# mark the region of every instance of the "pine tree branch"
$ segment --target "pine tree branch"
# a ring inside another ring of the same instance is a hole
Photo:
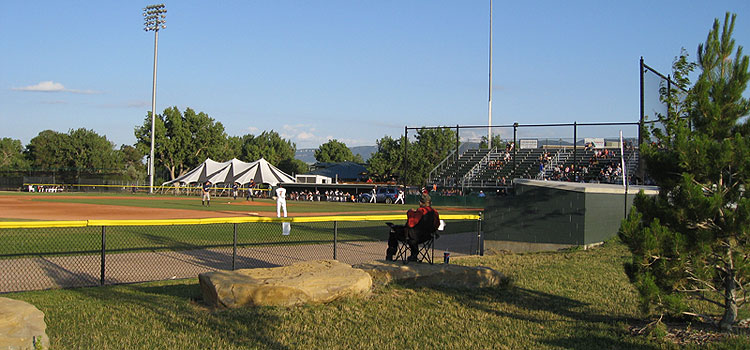
[[[689,312],[682,312],[683,315],[695,317],[702,319],[704,322],[709,323],[715,326],[717,323],[713,317],[707,315]]]
[[[698,292],[691,292],[689,293],[685,293],[693,299],[704,301],[709,303],[714,304],[722,308],[726,307],[723,303],[713,300],[704,296],[702,293]]]
[[[693,281],[697,282],[704,285],[709,288],[712,292],[718,292],[718,290],[709,282],[698,278],[690,271],[688,270],[684,271],[690,275],[687,279]]]

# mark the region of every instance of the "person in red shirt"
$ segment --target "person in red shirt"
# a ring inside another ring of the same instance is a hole
[[[420,207],[415,210],[411,209],[407,211],[407,221],[406,225],[394,225],[391,223],[386,223],[390,228],[386,258],[387,261],[393,261],[393,257],[396,253],[398,248],[398,242],[402,241],[408,244],[410,251],[410,256],[406,259],[409,261],[417,261],[418,257],[418,245],[430,240],[440,224],[439,213],[431,207],[431,198],[424,188],[420,201]]]

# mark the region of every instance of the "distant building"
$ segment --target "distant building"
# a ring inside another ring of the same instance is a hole
[[[368,177],[367,169],[364,165],[352,162],[329,163],[325,162],[317,162],[312,167],[313,171],[303,175],[319,175],[333,179],[333,183],[346,182],[362,182],[367,181]]]
[[[332,184],[333,182],[332,178],[327,176],[307,174],[297,175],[296,176],[297,183],[302,184]]]

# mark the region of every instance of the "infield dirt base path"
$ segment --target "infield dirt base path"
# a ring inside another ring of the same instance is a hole
[[[255,216],[276,217],[275,203],[267,201],[253,201],[249,202],[242,200],[230,201],[226,198],[216,198],[212,201],[216,204],[230,204],[232,208],[228,209],[223,205],[221,210],[200,210],[155,208],[118,205],[44,201],[36,199],[81,199],[87,197],[64,195],[47,196],[19,195],[1,195],[0,200],[0,219],[10,220],[120,220],[137,219],[141,220],[158,219],[182,219]],[[400,210],[371,210],[336,212],[312,212],[300,213],[294,212],[294,201],[288,201],[289,217],[307,216],[352,215],[401,214],[410,208],[406,205]],[[149,200],[189,201],[197,204],[201,202],[199,197],[154,197],[156,198],[126,196],[99,196],[91,197],[104,202],[108,199]],[[461,208],[444,208],[454,211],[463,211],[475,213],[477,209]],[[257,211],[258,206],[267,207],[267,210]]]
[[[190,210],[136,207],[115,205],[96,204],[51,202],[34,200],[34,197],[26,196],[0,196],[0,217],[11,219],[40,220],[109,220],[132,219],[174,219],[197,218],[224,217],[246,216],[248,211],[228,211],[224,210],[218,211]],[[82,198],[80,197],[53,197],[57,198]],[[96,199],[105,199],[100,196]],[[116,197],[131,199],[127,197]]]
[[[44,197],[4,195],[0,197],[0,218],[9,220],[120,220],[137,219],[141,220],[156,219],[181,219],[255,216],[276,217],[275,203],[266,201],[259,201],[249,202],[241,200],[227,202],[227,198],[218,198],[214,200],[215,204],[231,204],[232,209],[227,210],[225,205],[221,210],[199,210],[155,208],[115,205],[66,202],[54,202],[34,199],[43,198],[66,199],[80,199],[86,197],[76,196],[64,196]],[[320,212],[294,213],[294,201],[288,201],[289,217],[302,216],[322,216],[346,214],[350,215],[395,214],[393,210],[376,211],[372,210],[339,212]],[[100,200],[112,199],[145,200],[163,200],[166,198],[131,197],[126,196],[98,196],[93,198]],[[187,198],[175,197],[167,200],[189,201],[198,204],[201,200],[196,197]],[[257,206],[268,207],[263,211],[258,211]],[[256,207],[250,210],[249,206]]]

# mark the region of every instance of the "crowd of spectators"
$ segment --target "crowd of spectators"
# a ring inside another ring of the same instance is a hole
[[[622,168],[619,162],[611,162],[600,169],[598,176],[599,181],[602,182],[611,183],[615,181],[622,176]],[[613,167],[613,163],[616,165]]]
[[[589,160],[589,166],[598,164],[601,160],[608,160],[614,158],[615,158],[615,151],[611,151],[608,149],[605,149],[601,150],[597,150]]]
[[[356,202],[356,197],[348,192],[337,190],[332,190],[326,191],[322,193],[318,190],[313,191],[309,190],[305,190],[301,191],[294,191],[289,194],[289,200],[306,201],[317,201],[340,202]]]
[[[439,191],[439,192],[441,196],[459,196],[463,195],[461,189],[455,188],[444,188]]]
[[[576,182],[594,182],[611,183],[616,181],[621,177],[623,173],[620,161],[617,157],[615,151],[606,149],[596,150],[589,160],[587,165],[576,166],[575,164],[565,165],[555,165],[551,170],[551,174],[548,180]],[[586,150],[593,150],[593,144],[586,144]],[[540,162],[540,171],[544,171],[544,163]],[[594,169],[594,173],[590,173],[590,169]]]
[[[514,147],[512,142],[506,144],[506,148],[501,157],[499,158],[493,159],[489,161],[487,167],[493,170],[500,170],[507,163],[512,159],[511,153]]]
[[[585,181],[585,175],[588,174],[588,167],[584,166],[580,167],[577,170],[575,164],[565,165],[558,165],[553,166],[549,180],[559,181],[580,182]]]

